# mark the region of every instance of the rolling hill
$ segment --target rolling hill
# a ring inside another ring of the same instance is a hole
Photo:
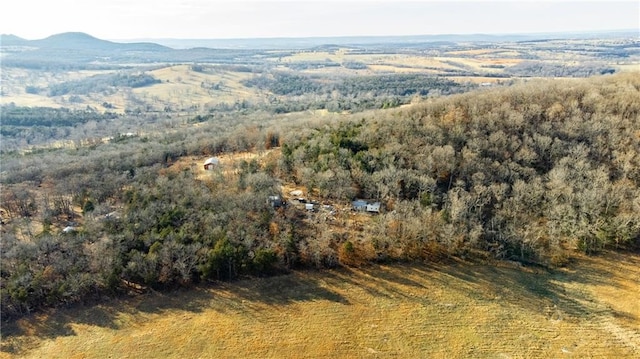
[[[32,40],[27,40],[14,35],[2,35],[0,46],[25,46],[38,49],[64,49],[69,50],[92,51],[165,51],[170,50],[168,47],[149,42],[125,43],[120,43],[99,39],[88,34],[80,32],[69,32],[52,35],[44,39]]]
[[[42,69],[55,68],[69,69],[78,68],[103,68],[105,63],[122,62],[146,62],[163,57],[169,56],[174,50],[164,46],[152,43],[120,43],[99,39],[85,33],[77,32],[69,32],[54,35],[38,40],[27,40],[11,35],[3,36],[1,49],[3,53],[3,66],[13,67]]]
[[[0,47],[17,46],[24,46],[30,41],[25,39],[24,39],[12,34],[0,34]]]

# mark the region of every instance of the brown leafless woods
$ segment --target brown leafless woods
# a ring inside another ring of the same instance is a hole
[[[606,248],[637,249],[640,239],[640,77],[636,72],[578,80],[533,80],[528,83],[431,99],[405,107],[322,118],[306,114],[284,117],[262,113],[214,118],[198,124],[133,136],[115,136],[112,140],[4,154],[2,164],[2,314],[4,318],[28,313],[43,307],[88,300],[124,291],[127,285],[160,288],[190,285],[201,281],[231,279],[246,275],[268,275],[298,267],[321,267],[391,260],[432,260],[446,256],[503,259],[544,266],[563,265],[578,250],[592,255]],[[292,206],[274,208],[265,199],[281,193],[284,182],[305,189],[320,202],[347,208],[355,197],[381,201],[382,213],[358,217],[346,209],[331,217],[310,214]],[[243,160],[229,168],[199,176],[200,162],[179,167],[175,164],[187,156],[199,157],[242,151],[260,152],[268,149],[272,152],[262,160]]]

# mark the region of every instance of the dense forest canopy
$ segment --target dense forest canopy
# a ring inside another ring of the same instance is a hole
[[[83,110],[72,110],[65,108],[27,107],[20,107],[12,105],[2,107],[2,118],[3,132],[8,127],[33,127],[37,126],[50,127],[68,127],[94,120],[98,121],[117,118],[114,113],[100,113],[91,108]]]
[[[345,199],[350,197],[375,198],[386,201],[389,212],[383,217],[387,227],[399,219],[402,224],[401,239],[385,230],[378,234],[386,246],[415,246],[417,242],[439,241],[448,251],[479,249],[498,257],[545,264],[562,261],[566,249],[577,247],[588,253],[595,252],[606,246],[637,245],[640,226],[640,175],[639,96],[640,82],[636,74],[583,82],[561,81],[533,82],[525,85],[440,99],[382,116],[318,129],[285,144],[281,164],[282,171],[294,181],[318,189],[323,196]],[[411,224],[406,222],[409,217],[417,220]]]
[[[448,79],[419,74],[402,74],[367,76],[348,77],[343,79],[332,79],[290,74],[285,72],[274,72],[274,73],[257,76],[245,81],[244,84],[250,87],[256,87],[279,95],[298,96],[307,94],[330,95],[336,90],[340,96],[348,97],[371,96],[391,96],[402,97],[412,95],[426,96],[431,91],[438,91],[438,93],[447,94],[462,92],[462,89],[474,87],[470,84],[464,86]]]
[[[242,275],[266,275],[298,267],[325,267],[391,260],[423,260],[449,256],[507,259],[542,266],[564,265],[576,250],[593,254],[605,248],[638,249],[640,238],[640,76],[632,73],[581,80],[547,80],[426,100],[405,108],[364,112],[347,117],[335,115],[312,119],[305,113],[280,117],[260,112],[202,119],[198,124],[142,136],[118,136],[86,146],[7,154],[3,159],[2,180],[2,289],[1,301],[3,317],[15,317],[49,305],[71,303],[139,287],[170,288],[210,280],[232,279]],[[295,206],[274,207],[266,200],[273,195],[284,196],[282,184],[303,188],[319,203],[344,209],[332,214],[308,212]],[[261,159],[247,158],[201,176],[199,163],[177,165],[186,156],[204,157],[243,151],[262,154]],[[382,202],[382,214],[355,216],[349,203],[357,197]],[[297,85],[302,79],[288,79]]]
[[[350,111],[354,112],[370,109],[395,107],[408,103],[415,97],[438,96],[464,92],[479,87],[472,83],[461,84],[451,80],[444,78],[421,74],[398,74],[340,77],[303,75],[277,71],[267,73],[260,74],[243,81],[243,85],[286,98],[282,100],[274,98],[269,105],[262,106],[276,113],[284,113],[302,111],[310,109],[325,109],[332,112]]]

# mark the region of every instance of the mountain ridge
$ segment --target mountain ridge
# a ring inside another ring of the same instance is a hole
[[[394,44],[403,43],[415,45],[420,43],[443,42],[504,42],[527,41],[541,39],[547,40],[558,39],[583,39],[603,37],[637,36],[637,29],[621,29],[617,30],[611,30],[587,32],[566,32],[495,34],[483,33],[455,34],[407,35],[372,36],[281,37],[257,38],[198,39],[194,38],[144,38],[132,40],[117,40],[122,42],[141,41],[157,43],[175,49],[188,49],[197,47],[239,49],[247,48],[258,49],[269,49],[273,48],[288,49],[299,49],[330,44],[341,46],[373,45],[380,46],[387,44]]]
[[[120,50],[139,51],[167,51],[171,48],[156,43],[148,42],[133,42],[123,43],[100,39],[84,32],[66,32],[51,35],[43,39],[29,40],[22,38],[12,34],[2,34],[0,40],[0,46],[23,46],[34,47],[40,49],[62,49],[85,50],[97,50],[116,51]]]
[[[27,42],[30,41],[12,34],[0,34],[0,46],[18,46],[23,45]]]
[[[481,33],[457,34],[403,35],[375,36],[327,36],[305,37],[233,38],[157,38],[117,39],[107,40],[98,38],[83,32],[69,32],[54,34],[42,39],[28,40],[13,34],[0,34],[0,46],[29,46],[47,48],[64,48],[81,49],[94,48],[139,50],[146,51],[161,51],[181,49],[207,48],[234,49],[256,49],[277,48],[286,49],[305,48],[330,44],[341,46],[350,45],[376,45],[381,46],[392,43],[404,43],[411,44],[450,41],[477,42],[519,41],[563,39],[573,38],[582,39],[606,36],[637,36],[637,29],[616,29],[618,30],[552,32],[546,33],[513,33],[499,34]]]

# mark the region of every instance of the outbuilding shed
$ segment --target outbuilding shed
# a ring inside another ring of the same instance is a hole
[[[373,203],[368,203],[366,206],[366,211],[372,213],[379,213],[380,211],[381,203],[379,202],[375,202]]]
[[[373,213],[380,213],[381,206],[381,202],[370,202],[366,200],[358,199],[352,202],[352,206],[353,210],[358,211]]]
[[[216,157],[209,157],[204,163],[204,169],[207,170],[212,170],[219,165],[219,159]]]
[[[363,200],[356,200],[352,202],[352,208],[357,211],[365,211],[367,207],[367,201]]]

